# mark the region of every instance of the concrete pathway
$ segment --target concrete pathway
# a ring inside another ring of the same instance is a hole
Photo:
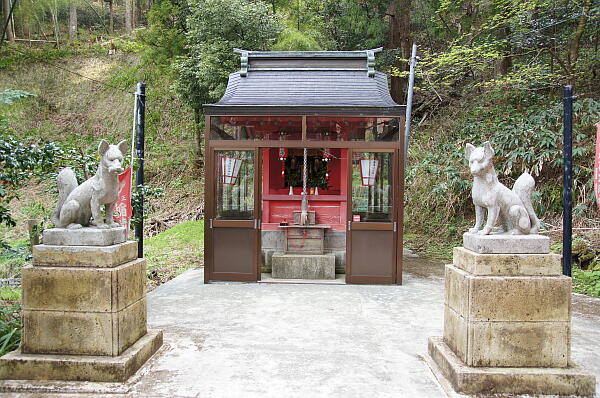
[[[362,397],[385,397],[430,398],[447,396],[424,361],[429,336],[441,335],[443,314],[443,268],[440,264],[408,259],[403,286],[316,285],[220,283],[203,285],[203,270],[191,270],[148,294],[149,326],[164,330],[165,345],[127,385],[110,385],[78,386],[40,383],[35,390],[49,392],[71,390],[78,397],[98,396],[157,397],[279,397]],[[572,356],[575,362],[594,372],[600,382],[600,300],[574,294],[573,339]],[[62,394],[20,394],[5,394],[11,397],[66,396]]]

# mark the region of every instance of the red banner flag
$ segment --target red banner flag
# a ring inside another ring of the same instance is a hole
[[[123,173],[119,174],[118,178],[119,182],[119,197],[115,205],[114,215],[113,217],[115,221],[128,228],[128,220],[132,217],[131,194],[131,182],[132,172],[131,168],[127,168]]]
[[[594,171],[594,190],[597,204],[600,211],[600,122],[596,124],[597,129],[596,138],[596,151]]]

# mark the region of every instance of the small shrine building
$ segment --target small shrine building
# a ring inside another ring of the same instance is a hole
[[[390,95],[386,75],[374,69],[375,55],[380,49],[362,51],[274,52],[234,50],[240,54],[242,68],[230,75],[226,92],[218,103],[203,105],[206,117],[205,242],[205,281],[246,281],[304,279],[326,279],[349,283],[401,284],[402,279],[404,147],[404,105],[395,104]]]

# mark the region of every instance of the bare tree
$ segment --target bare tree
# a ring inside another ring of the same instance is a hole
[[[4,15],[2,27],[6,26],[6,40],[13,42],[15,41],[12,19],[12,15],[11,17],[10,13],[12,3],[11,0],[3,0],[3,7]]]
[[[133,15],[132,11],[133,0],[125,0],[125,24],[126,32],[130,34],[133,30],[133,21],[132,19]]]
[[[69,7],[69,39],[74,41],[77,37],[78,22],[77,19],[77,8],[75,2],[75,0],[71,0]]]
[[[113,0],[109,0],[108,2],[109,10],[109,33],[112,34],[114,33],[114,17]]]

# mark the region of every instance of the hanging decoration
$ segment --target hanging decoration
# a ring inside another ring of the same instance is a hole
[[[224,157],[220,157],[221,175],[221,181],[223,184],[234,185],[236,184],[241,166],[242,164],[242,160],[238,158],[228,157],[222,156]]]
[[[375,159],[360,159],[360,164],[362,184],[364,186],[371,186],[375,185],[375,182],[379,166],[379,160]]]
[[[280,147],[278,153],[278,157],[281,162],[281,173],[282,177],[285,177],[285,160],[287,159],[288,155],[288,149],[283,147]],[[285,132],[280,132],[280,141],[284,141]]]

